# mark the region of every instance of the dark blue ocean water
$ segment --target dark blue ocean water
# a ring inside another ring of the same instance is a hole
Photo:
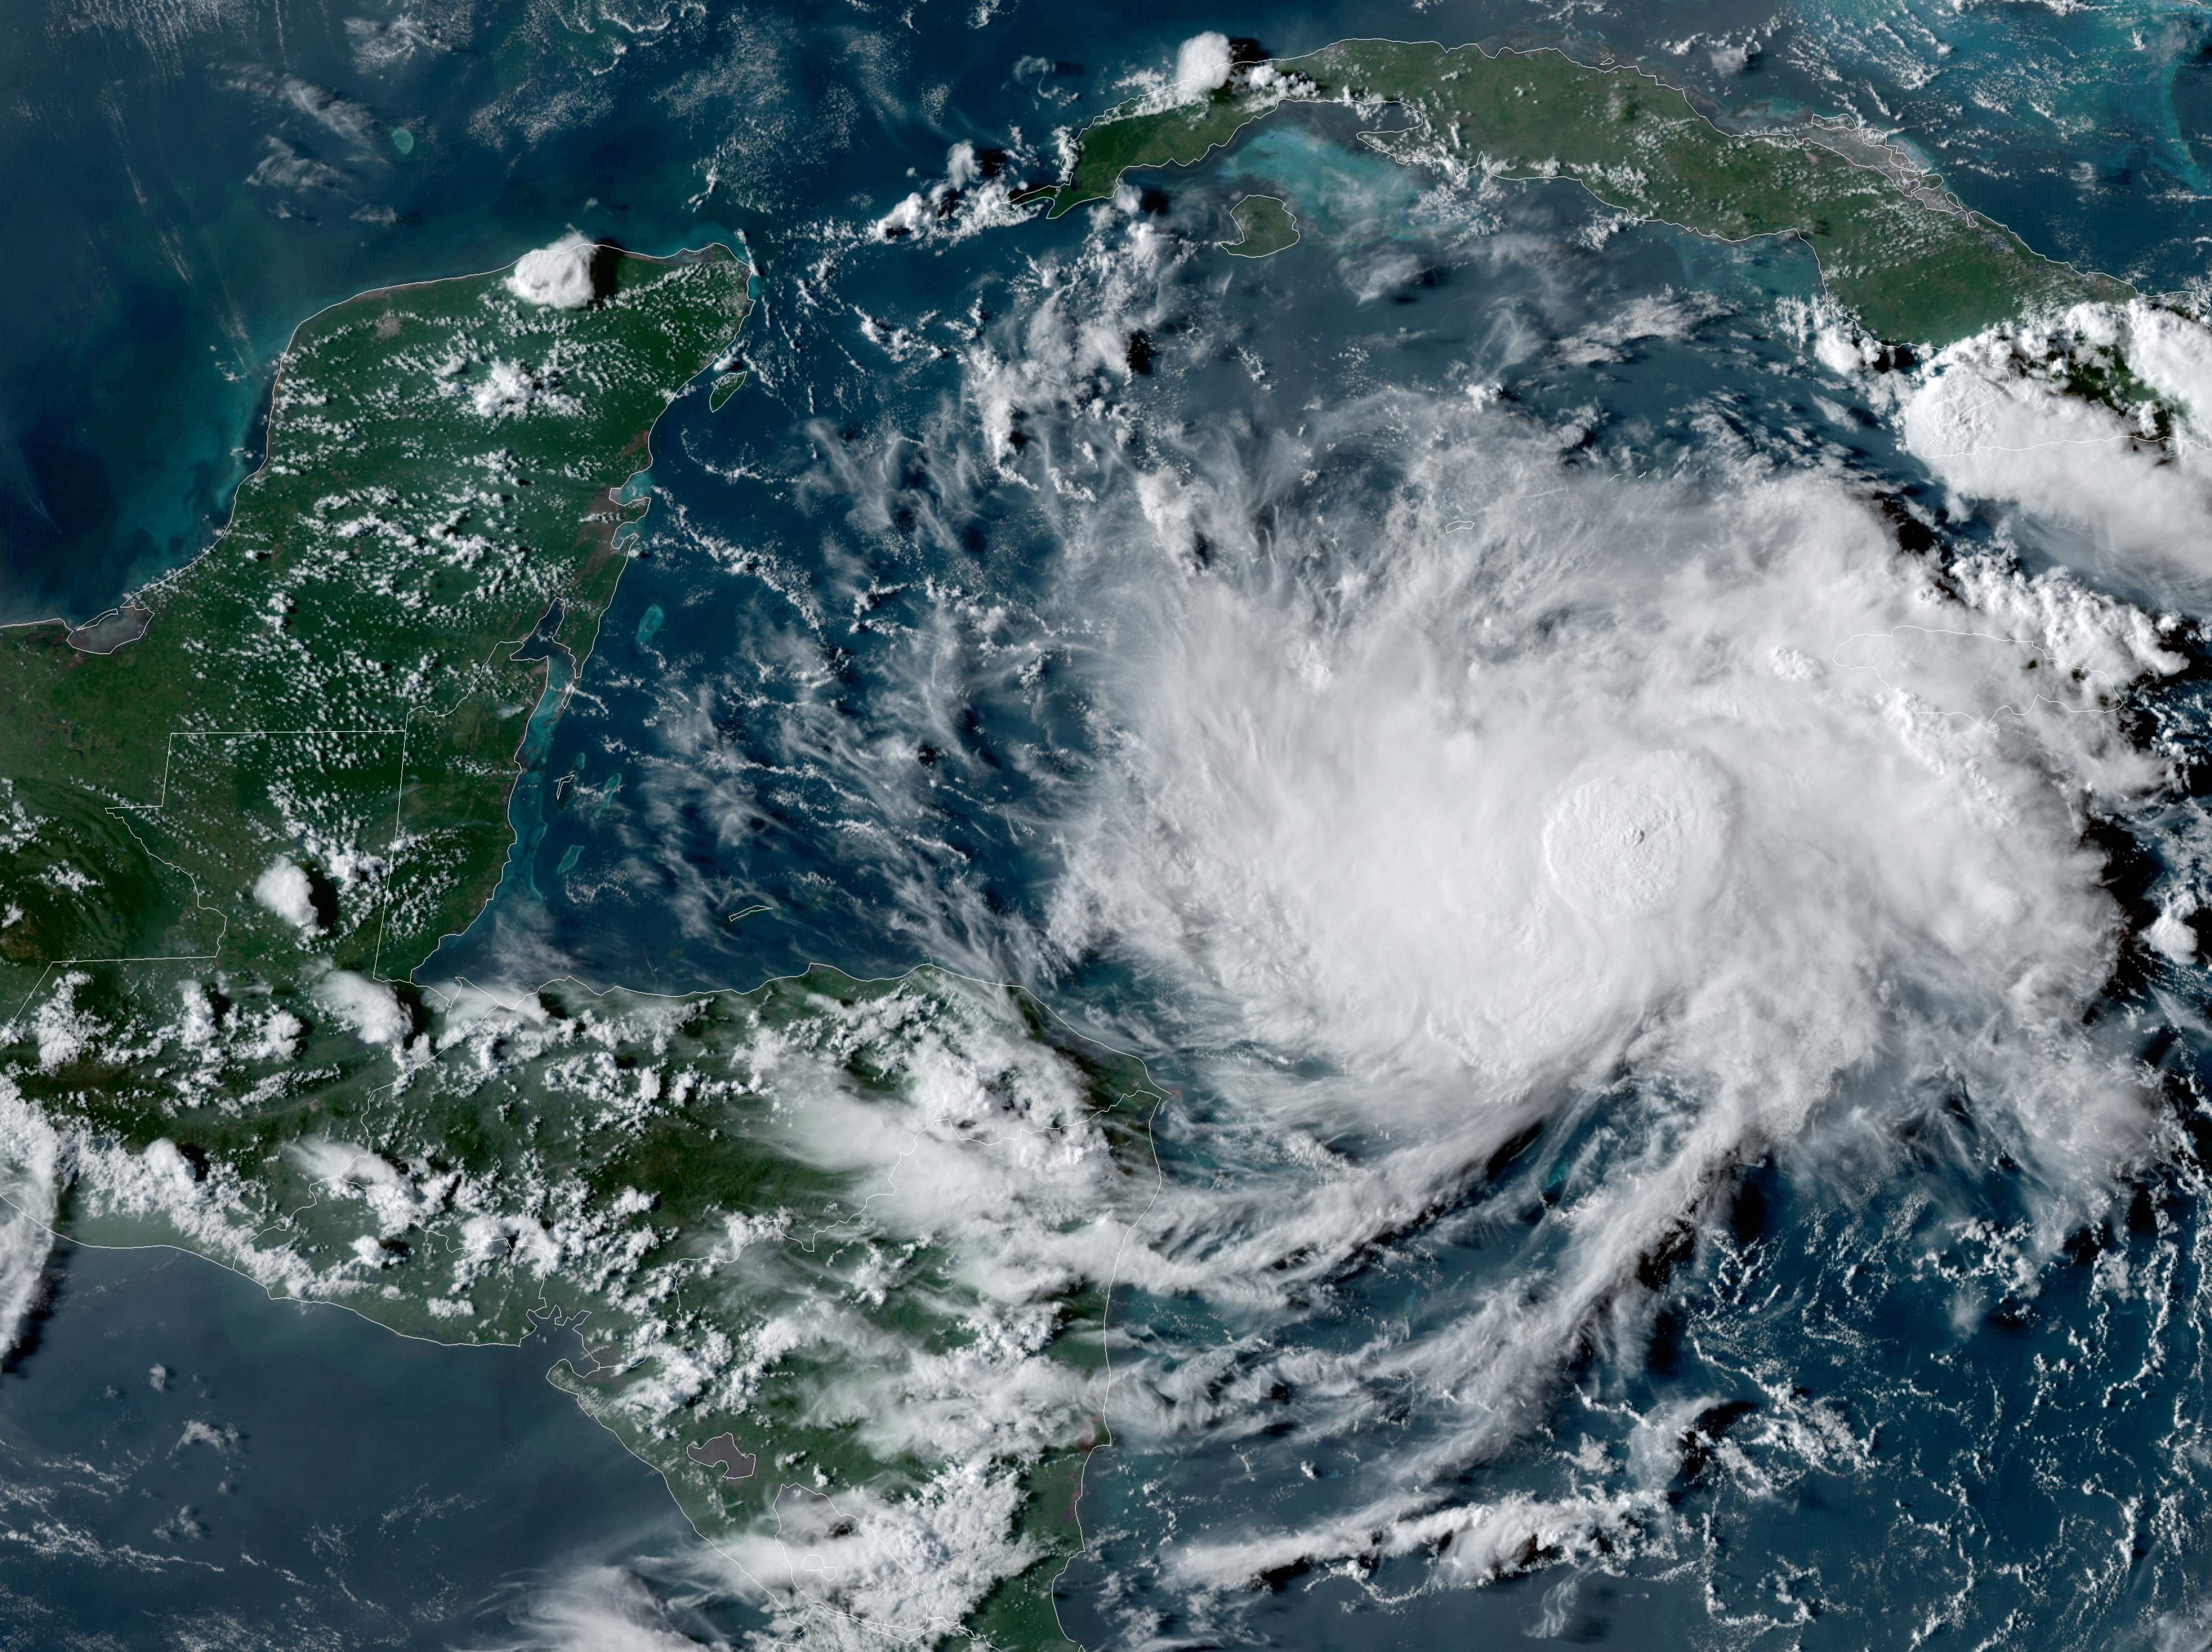
[[[21,7],[0,21],[0,149],[24,254],[1,269],[0,527],[0,618],[92,612],[203,546],[251,459],[274,355],[303,315],[374,283],[493,266],[572,226],[653,252],[723,239],[760,260],[763,304],[743,345],[754,380],[719,414],[691,397],[660,428],[640,554],[515,802],[519,855],[490,912],[433,970],[513,980],[553,972],[659,989],[750,985],[815,960],[879,975],[932,958],[1030,981],[1073,1019],[1138,1047],[1182,1096],[1161,1124],[1170,1173],[1199,1181],[1237,1165],[1210,1127],[1230,1122],[1159,984],[1111,951],[1062,957],[1048,944],[1064,801],[1100,761],[1097,578],[1065,544],[1065,519],[978,465],[970,352],[1019,324],[1039,263],[1082,261],[1083,216],[884,247],[866,227],[969,141],[1048,173],[1050,137],[1206,25],[1292,53],[1350,33],[1476,40],[1516,30],[1643,55],[1731,105],[1856,114],[1898,131],[1968,199],[2047,249],[2163,288],[2200,278],[2212,29],[2193,8],[1659,5],[1622,13],[1534,6],[1316,6],[1230,17],[1046,7],[873,9]],[[1460,1471],[1468,1497],[1558,1497],[1570,1450],[1637,1454],[1662,1416],[1706,1442],[1663,1477],[1634,1563],[1544,1567],[1495,1587],[1423,1591],[1430,1555],[1280,1577],[1233,1633],[1294,1647],[1477,1644],[1529,1632],[1620,1645],[2203,1645],[2203,1181],[2186,1153],[2146,1173],[2118,1220],[2080,1236],[2030,1302],[1997,1289],[1960,1325],[1959,1278],[1980,1265],[1959,1224],[2022,1222],[2025,1190],[1965,1114],[1911,1145],[1911,1173],[1874,1190],[1753,1163],[1624,1356],[1586,1347],[1522,1450]],[[240,1645],[495,1643],[552,1583],[600,1565],[653,1569],[689,1541],[657,1484],[540,1381],[547,1352],[449,1352],[403,1343],[337,1312],[306,1315],[189,1261],[66,1251],[55,1311],[0,1388],[9,1504],[0,1575],[15,1644],[168,1644],[170,1614],[221,1613]],[[1631,472],[1692,471],[1718,446],[1841,471],[1918,505],[1937,493],[1875,416],[1854,417],[1756,318],[1815,287],[1805,253],[1624,229],[1566,191],[1528,191],[1472,219],[1352,142],[1349,121],[1327,113],[1270,126],[1197,179],[1157,179],[1161,234],[1201,240],[1255,186],[1285,190],[1311,223],[1310,243],[1260,266],[1192,264],[1159,281],[1140,375],[1101,372],[1097,398],[1261,456],[1311,408],[1399,386],[1442,398],[1493,379],[1535,420],[1589,426],[1592,459]],[[1085,1515],[1101,1539],[1062,1588],[1069,1629],[1100,1644],[1206,1633],[1156,1565],[1163,1507],[1193,1533],[1306,1522],[1357,1504],[1365,1441],[1286,1431],[1097,1459]],[[1343,1276],[1303,1334],[1321,1348],[1423,1335],[1543,1266],[1560,1163],[1606,1151],[1632,1103],[1568,1129]],[[1533,367],[1528,345],[1686,292],[1711,295],[1714,314],[1683,335]],[[1131,1295],[1121,1313],[1141,1345],[1185,1351],[1251,1332],[1187,1301]],[[1716,1471],[1743,1406],[1783,1412],[1814,1396],[1832,1449],[1756,1442]],[[1042,393],[1025,412],[1040,442],[1079,440],[1089,408]],[[2143,1049],[2185,1096],[2203,1058],[2187,1041],[2146,1032]],[[2117,881],[2139,898],[2160,874],[2150,828]],[[1546,263],[1486,254],[1516,239],[1583,250]],[[738,1608],[710,1600],[686,1632],[742,1633]],[[1392,1444],[1440,1430],[1409,1390]],[[192,1420],[240,1430],[235,1444],[175,1444]]]
[[[272,1303],[260,1288],[212,1264],[164,1248],[121,1252],[64,1243],[52,1261],[51,1306],[1,1378],[0,1643],[16,1648],[162,1645],[452,1647],[510,1643],[536,1597],[578,1576],[678,1552],[695,1541],[659,1479],[544,1380],[548,1364],[568,1351],[550,1328],[519,1347],[453,1350],[399,1339],[338,1307]],[[723,1631],[743,1627],[743,1611],[723,1606]]]

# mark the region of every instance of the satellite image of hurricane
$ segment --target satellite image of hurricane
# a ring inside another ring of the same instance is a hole
[[[2212,1627],[2212,12],[2192,0],[1342,0],[1231,9],[942,0],[6,0],[0,16],[0,1652],[1493,1650],[1546,1641],[1650,1652],[2207,1652]]]

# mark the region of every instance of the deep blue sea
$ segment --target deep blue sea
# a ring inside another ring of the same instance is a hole
[[[1060,1585],[1063,1622],[1087,1646],[1485,1647],[1532,1636],[1623,1647],[2212,1647],[2205,973],[2143,939],[2160,914],[2197,909],[2212,579],[1959,494],[1905,447],[1888,391],[1822,368],[1807,342],[1819,275],[1805,249],[1624,224],[1571,188],[1446,189],[1364,147],[1349,110],[1285,115],[1194,173],[1152,175],[1121,206],[1018,222],[971,187],[923,234],[886,240],[877,222],[956,171],[956,146],[1006,151],[1011,177],[1050,177],[1055,132],[1110,106],[1204,27],[1290,55],[1347,35],[1562,44],[1648,60],[1741,119],[1850,115],[1882,128],[2038,249],[2164,292],[2204,292],[2212,18],[2186,4],[1324,4],[1224,15],[994,0],[773,8],[622,0],[342,6],[66,0],[0,15],[0,161],[20,251],[1,270],[0,619],[92,616],[206,545],[253,459],[276,357],[301,318],[372,285],[495,267],[573,228],[650,253],[724,240],[757,262],[745,389],[718,412],[691,395],[659,428],[636,560],[514,799],[518,853],[489,910],[426,975],[742,988],[817,961],[872,977],[933,962],[1024,984],[1176,1091],[1157,1129],[1172,1215],[1116,1303],[1127,1360],[1083,1504],[1093,1545]],[[51,1310],[0,1376],[0,1645],[131,1647],[742,1645],[763,1620],[718,1589],[659,1483],[542,1380],[557,1345],[447,1351],[289,1304],[190,1257],[64,1248]],[[1820,789],[1870,749],[1841,713],[1775,719],[1736,774],[1736,818],[1797,821],[1732,872],[1762,894],[1729,957],[1671,933],[1638,959],[1517,947],[1470,871],[1491,807],[1544,765],[1516,708],[1552,694],[1602,756],[1617,726],[1669,762],[1765,691],[1723,663],[1723,634],[1845,641],[1906,613],[1850,562],[1843,501],[1877,519],[2166,615],[2185,660],[2097,736],[1999,732],[1969,756],[1912,745],[1929,772],[1969,770],[1988,813],[1948,815],[1872,756],[1866,786]],[[2092,908],[2120,938],[2032,1036],[2004,1018],[2049,984],[1990,981],[2047,940],[2059,975]],[[1261,264],[1210,252],[1248,192],[1294,199],[1307,237]],[[1481,773],[1444,805],[1431,781],[1473,750]],[[1697,606],[1650,572],[1712,566]]]
[[[170,1645],[448,1647],[510,1642],[550,1588],[612,1567],[644,1564],[693,1540],[659,1479],[543,1379],[547,1365],[569,1351],[550,1327],[520,1347],[458,1351],[401,1339],[336,1306],[271,1303],[259,1287],[196,1258],[164,1249],[120,1251],[66,1244],[53,1259],[50,1308],[10,1364],[3,1444],[8,1569],[0,1642],[12,1648]],[[744,1626],[743,1608],[723,1603],[723,1631]]]

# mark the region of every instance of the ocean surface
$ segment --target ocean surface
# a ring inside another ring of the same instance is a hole
[[[520,1346],[453,1350],[400,1339],[335,1305],[280,1303],[222,1267],[169,1249],[120,1250],[64,1244],[52,1262],[46,1307],[6,1371],[0,1558],[0,1643],[11,1648],[169,1646],[441,1647],[510,1644],[558,1587],[679,1552],[693,1540],[659,1479],[544,1380],[575,1339],[549,1326]],[[720,1603],[721,1630],[744,1627],[743,1607]],[[687,1613],[691,1626],[713,1629],[714,1605]]]
[[[1955,811],[1844,713],[1776,714],[1754,750],[1711,731],[1768,691],[1727,636],[1850,677],[1861,635],[1901,636],[1910,603],[1866,570],[1869,543],[2078,575],[2052,603],[2202,616],[2212,580],[2050,513],[1964,500],[1905,445],[1892,392],[1814,355],[1818,272],[1806,250],[1624,224],[1571,187],[1443,189],[1362,146],[1347,110],[1285,115],[1199,170],[1047,223],[974,182],[957,146],[1001,150],[1015,181],[1051,175],[1055,132],[1112,106],[1205,26],[1291,54],[1346,36],[1553,43],[1646,59],[1742,120],[1848,114],[1880,125],[2038,249],[2161,291],[2203,291],[2212,21],[2188,4],[1328,5],[1233,17],[974,0],[904,9],[568,3],[338,7],[70,0],[0,17],[0,155],[21,252],[1,269],[0,620],[95,614],[205,546],[251,465],[276,359],[301,319],[368,286],[494,267],[574,228],[652,253],[721,240],[758,261],[746,388],[718,412],[691,395],[659,427],[635,560],[574,690],[535,731],[500,894],[426,977],[743,988],[817,961],[872,977],[932,962],[1024,984],[1176,1091],[1157,1129],[1170,1200],[1158,1248],[1220,1291],[1140,1278],[1116,1299],[1126,1355],[1060,1609],[1085,1644],[1423,1648],[1531,1636],[1622,1646],[2212,1646],[2204,971],[2147,935],[2197,907],[2209,654],[2185,627],[2175,670],[2127,700],[2042,721],[1933,689],[1925,769],[1973,772],[1989,811]],[[65,1247],[36,1339],[0,1372],[0,1644],[227,1647],[737,1645],[760,1624],[641,1467],[542,1380],[560,1345],[447,1351],[289,1304],[191,1258]],[[1524,953],[1490,903],[1485,823],[1517,786],[1698,788],[1708,747],[1733,778],[1715,818],[1795,821],[1771,859],[1711,840],[1751,914],[1725,936],[1685,919],[1637,959],[1568,944]],[[1292,199],[1306,239],[1261,264],[1213,255],[1241,195]],[[2014,1036],[2010,967],[2047,944],[2062,1007]],[[1596,754],[1570,774],[1528,731],[1527,707],[1557,709]],[[907,195],[958,179],[960,198],[896,240],[878,227]],[[1814,810],[1824,775],[1877,775]]]

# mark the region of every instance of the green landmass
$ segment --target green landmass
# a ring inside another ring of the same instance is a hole
[[[1249,196],[1238,201],[1232,209],[1232,216],[1241,233],[1237,241],[1219,243],[1225,251],[1235,256],[1255,258],[1267,258],[1297,243],[1301,235],[1294,216],[1284,202],[1269,196]]]
[[[1036,1649],[1040,1652],[1075,1645],[1060,1625],[1054,1597],[1054,1587],[1069,1558],[1080,1550],[1083,1540],[1077,1513],[1089,1444],[1048,1455],[1027,1473],[1024,1484],[1024,1502],[1017,1530],[1022,1539],[1034,1545],[1042,1557],[1025,1570],[1003,1580],[989,1593],[965,1625],[969,1648]]]
[[[821,969],[755,990],[673,998],[590,991],[564,981],[519,995],[401,993],[409,1029],[390,1051],[367,1050],[325,992],[167,963],[70,970],[15,1036],[0,1095],[0,1136],[23,1156],[21,1106],[35,1107],[75,1173],[55,1214],[79,1238],[180,1243],[246,1272],[277,1296],[333,1300],[402,1332],[454,1343],[515,1342],[552,1313],[575,1338],[551,1379],[662,1475],[689,1518],[793,1612],[866,1616],[864,1589],[841,1595],[833,1580],[869,1560],[869,1517],[909,1500],[950,1511],[957,1527],[998,1521],[997,1567],[936,1622],[896,1625],[911,1643],[950,1637],[1000,1649],[1061,1646],[1052,1588],[1082,1540],[1074,1514],[1084,1458],[1096,1442],[1106,1298],[1054,1259],[1008,1268],[1006,1236],[1102,1254],[1116,1212],[1151,1185],[1147,1121],[1158,1097],[1138,1067],[1066,1032],[1024,993],[931,972],[870,984]],[[690,1454],[726,1432],[757,1464],[738,1482]]]
[[[279,367],[264,465],[240,488],[229,528],[209,553],[133,598],[145,635],[104,655],[82,653],[59,622],[0,629],[0,802],[30,823],[0,837],[0,1005],[19,999],[58,963],[117,957],[195,957],[285,969],[302,955],[302,930],[249,893],[268,867],[289,860],[313,884],[313,952],[343,968],[403,979],[477,914],[497,882],[510,841],[504,810],[526,726],[546,683],[585,657],[624,562],[617,531],[640,509],[616,495],[650,459],[647,434],[669,401],[732,339],[744,315],[746,270],[726,248],[666,260],[602,252],[605,297],[582,311],[544,309],[511,295],[499,274],[386,289],[334,307],[300,328]],[[517,647],[542,628],[535,663],[516,659]]]
[[[241,488],[231,526],[207,554],[95,623],[0,630],[0,1193],[56,1229],[90,1241],[171,1241],[241,1271],[277,1295],[335,1301],[402,1332],[451,1342],[516,1341],[551,1316],[574,1341],[552,1379],[664,1476],[693,1523],[754,1574],[795,1635],[813,1622],[1009,1649],[1061,1645],[1052,1588],[1079,1540],[1073,1501],[1097,1427],[1106,1300],[1090,1257],[1110,1254],[1126,1189],[1149,1185],[1152,1091],[1137,1067],[1075,1039],[1020,993],[933,974],[866,984],[822,969],[756,991],[665,999],[556,985],[507,998],[412,979],[443,938],[477,917],[507,863],[513,788],[542,750],[617,586],[659,416],[729,350],[747,311],[747,268],[716,247],[664,260],[601,250],[589,307],[549,310],[516,297],[501,273],[367,293],[303,325],[280,364],[263,468]],[[944,1561],[921,1621],[884,1622],[878,1527],[923,1531],[935,1519],[981,1546]],[[690,1454],[726,1432],[757,1461],[739,1481]]]
[[[1552,50],[1522,52],[1358,39],[1270,64],[1271,83],[1255,88],[1249,74],[1201,101],[1152,112],[1115,112],[1082,132],[1072,173],[1054,197],[1052,216],[1109,195],[1123,173],[1134,168],[1195,165],[1249,125],[1295,105],[1335,100],[1375,110],[1391,105],[1410,118],[1406,131],[1366,135],[1378,150],[1407,163],[1520,180],[1571,179],[1613,210],[1727,240],[1795,234],[1812,247],[1828,291],[1881,338],[1941,345],[2036,307],[2131,296],[2125,284],[2041,258],[2003,227],[1966,208],[1895,149],[1839,128],[1810,125],[1766,134],[1729,134],[1699,113],[1685,94],[1632,67],[1594,68]]]

